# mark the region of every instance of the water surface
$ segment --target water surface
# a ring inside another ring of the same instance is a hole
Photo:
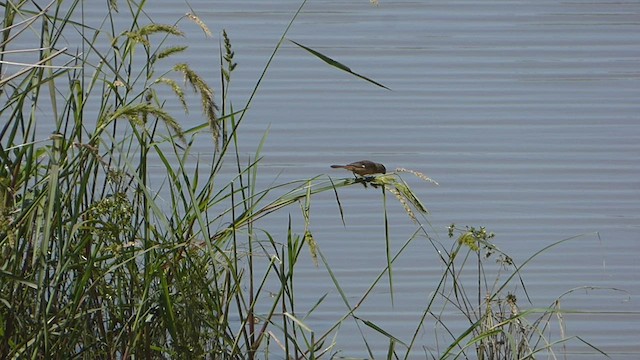
[[[247,155],[254,153],[256,142],[268,128],[269,136],[263,153],[262,172],[265,187],[275,178],[284,181],[327,174],[333,177],[348,176],[327,168],[331,164],[367,159],[383,162],[389,169],[404,167],[423,172],[441,184],[437,187],[409,178],[431,212],[429,233],[445,242],[448,224],[483,226],[496,233],[495,243],[520,263],[551,242],[585,234],[554,249],[532,263],[523,274],[535,306],[547,306],[567,290],[582,286],[626,289],[627,293],[603,290],[577,291],[563,298],[563,308],[589,311],[589,315],[566,315],[567,329],[595,344],[615,359],[632,359],[640,355],[640,333],[638,264],[640,211],[640,63],[639,2],[475,1],[383,2],[377,8],[364,1],[320,1],[308,3],[287,37],[305,44],[392,88],[389,92],[331,68],[290,43],[283,44],[247,116],[243,131]],[[356,187],[339,190],[347,224],[343,227],[332,195],[319,196],[312,205],[312,227],[316,240],[354,303],[386,264],[380,192]],[[299,2],[286,0],[277,4],[193,1],[194,10],[218,33],[225,27],[231,38],[238,64],[231,91],[237,106],[242,105]],[[384,282],[358,312],[406,342],[412,335],[429,294],[443,269],[428,241],[416,241],[395,265],[395,305],[389,303],[389,290]],[[347,310],[324,272],[309,265],[298,272],[299,309],[309,309],[327,290],[331,294],[309,321],[319,333]],[[398,204],[391,203],[391,237],[396,252],[415,228]],[[358,328],[348,321],[340,330],[338,342],[344,356],[366,356]],[[194,41],[193,66],[216,64],[217,41]],[[419,335],[419,344],[434,349],[437,330],[429,319]],[[384,356],[387,341],[366,327],[364,331],[373,342],[377,356]],[[600,358],[592,349],[572,344],[570,350]],[[285,229],[287,211],[274,231]]]
[[[553,249],[529,264],[523,275],[533,304],[520,297],[520,306],[546,307],[566,291],[583,286],[623,289],[627,292],[594,289],[576,291],[562,298],[562,308],[589,312],[564,316],[568,334],[581,336],[616,359],[634,359],[640,356],[640,265],[637,260],[640,249],[640,35],[640,3],[609,1],[583,2],[533,1],[381,1],[377,8],[366,1],[311,1],[306,5],[287,37],[313,48],[390,87],[390,92],[333,69],[287,41],[282,45],[245,118],[241,134],[243,156],[253,156],[260,138],[269,130],[261,164],[261,186],[324,174],[337,178],[349,175],[329,168],[330,164],[367,159],[383,162],[389,170],[400,166],[422,172],[439,182],[438,188],[405,175],[430,210],[428,233],[446,244],[448,224],[483,226],[496,233],[495,243],[520,264],[544,246],[563,239],[584,234]],[[311,213],[313,234],[351,302],[356,303],[386,264],[381,192],[372,188],[352,187],[338,190],[347,225],[343,226],[334,196],[329,193],[314,198]],[[217,35],[227,29],[239,64],[232,77],[231,98],[236,108],[243,107],[276,43],[301,2],[297,1],[193,1],[189,4]],[[409,341],[443,269],[428,240],[415,240],[395,264],[393,307],[385,280],[355,315],[372,321],[403,341]],[[314,267],[307,255],[297,274],[298,310],[304,313],[326,292],[330,294],[307,321],[319,335],[348,310],[323,269]],[[196,25],[181,21],[191,51],[185,60],[218,88],[219,38],[207,39]],[[364,332],[377,358],[386,356],[387,340],[372,330],[346,321],[336,338],[342,356],[366,357],[360,331]],[[416,228],[390,196],[389,203],[392,250],[397,252]],[[189,9],[182,2],[161,1],[146,10],[155,21],[172,23]],[[442,352],[442,332],[429,317],[420,331],[416,348]],[[292,206],[263,225],[283,240],[289,213],[297,216],[299,210]],[[602,358],[596,351],[578,343],[570,343],[570,358]],[[204,157],[212,153],[211,143],[204,137],[195,150]],[[202,122],[196,110],[183,120],[185,129]],[[464,328],[464,321],[451,314],[443,314],[453,327]],[[98,25],[104,12],[98,7],[88,10]]]

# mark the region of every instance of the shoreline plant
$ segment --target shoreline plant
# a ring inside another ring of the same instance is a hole
[[[220,51],[220,90],[218,94],[187,62],[171,62],[189,49],[169,43],[184,36],[178,25],[185,20],[197,24],[208,38],[213,34],[196,14],[189,13],[172,25],[154,23],[144,12],[145,3],[109,1],[100,29],[82,23],[84,7],[80,1],[52,1],[42,8],[30,2],[5,1],[0,48],[0,95],[0,358],[64,359],[195,358],[229,359],[280,358],[310,359],[342,357],[337,338],[342,323],[353,320],[361,333],[368,357],[378,357],[364,331],[370,329],[388,339],[387,359],[408,358],[418,355],[428,358],[533,358],[540,353],[554,353],[557,344],[574,339],[596,348],[581,338],[564,337],[552,341],[547,335],[551,317],[566,311],[554,306],[529,310],[520,308],[510,286],[513,279],[526,291],[517,266],[494,246],[485,228],[450,228],[450,237],[458,240],[443,244],[429,236],[425,207],[402,176],[407,172],[430,184],[435,181],[414,170],[404,169],[370,179],[333,179],[322,176],[260,188],[256,185],[264,139],[257,145],[253,158],[242,161],[237,132],[270,65],[306,0],[302,3],[280,39],[247,101],[241,108],[235,108],[228,93],[237,64],[229,35],[223,30]],[[315,193],[333,192],[343,215],[338,188],[363,185],[381,193],[385,221],[386,266],[355,302],[348,297],[311,231],[311,205]],[[415,327],[412,339],[401,339],[357,313],[374,288],[386,280],[394,300],[393,264],[412,242],[426,240],[439,255],[444,272]],[[347,310],[327,329],[317,333],[305,319],[323,304],[325,294],[306,312],[298,312],[294,276],[302,251],[309,251],[315,264],[326,271]],[[416,225],[416,231],[395,254],[392,250],[387,209],[387,194],[391,193]],[[278,211],[298,206],[303,224],[294,224],[292,217],[281,235],[259,229],[259,221]],[[442,330],[448,345],[434,349],[417,348],[417,335],[432,323]],[[186,130],[166,105],[177,103],[184,112],[190,111],[197,101],[204,121]],[[294,40],[294,44],[335,68],[382,88],[386,86],[353,72],[349,67]],[[452,307],[468,318],[470,328],[461,334],[450,331],[442,315]],[[489,283],[483,265],[494,253],[507,273]],[[193,154],[193,143],[201,136],[211,137],[213,156]],[[473,293],[459,278],[473,264],[477,265],[477,288]],[[33,60],[11,74],[8,66],[17,52]],[[16,50],[35,33],[39,42],[35,48]],[[64,44],[68,35],[82,42],[75,50]],[[153,178],[150,165],[162,166],[163,179]],[[125,15],[132,21],[121,29],[115,19]],[[223,169],[234,169],[231,180],[220,180]],[[266,283],[280,284],[277,293],[266,291]],[[169,88],[174,97],[163,97],[160,88]]]

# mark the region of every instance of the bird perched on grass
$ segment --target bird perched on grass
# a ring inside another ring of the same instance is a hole
[[[371,175],[378,174],[386,174],[386,169],[384,165],[367,160],[363,160],[344,165],[331,165],[331,168],[342,168],[350,171],[359,176],[364,177]]]

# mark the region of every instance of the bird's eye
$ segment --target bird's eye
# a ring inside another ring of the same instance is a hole
[[[363,164],[360,165],[362,166],[360,167],[365,168],[365,165]]]

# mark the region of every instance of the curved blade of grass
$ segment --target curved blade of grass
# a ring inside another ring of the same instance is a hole
[[[313,330],[307,326],[304,322],[288,312],[284,312],[283,315],[287,317],[297,324],[299,327],[306,331],[310,333],[313,333]]]
[[[379,87],[383,88],[387,90],[392,90],[384,85],[369,78],[359,74],[353,71],[347,66],[319,52],[290,39],[287,39],[291,42],[312,54],[320,59],[329,65],[337,68],[373,84]]]
[[[324,295],[320,297],[312,307],[307,312],[304,316],[302,320],[304,320],[308,318],[324,301],[325,299],[329,294],[330,293],[325,293]]]
[[[346,225],[344,217],[344,213],[342,205],[340,201],[338,193],[335,185],[330,176],[329,179],[334,191],[335,197],[338,207],[340,213],[340,217],[344,227]]]
[[[0,269],[0,278],[4,279],[3,280],[3,281],[8,280],[14,281],[32,289],[38,289],[38,285],[33,282],[27,280],[20,276],[14,274],[3,269]],[[7,305],[8,305],[5,300],[6,299],[0,299],[0,301],[4,302],[6,306]]]
[[[178,333],[174,309],[169,287],[169,283],[164,273],[160,275],[160,282],[161,294],[160,298],[163,309],[162,314],[167,325],[169,332],[174,339],[177,339]]]
[[[392,308],[394,305],[393,277],[392,264],[392,258],[390,241],[389,234],[389,222],[387,210],[386,194],[384,186],[382,187],[383,201],[384,223],[385,231],[385,236],[386,258],[387,262],[388,276],[390,293],[390,297]]]
[[[406,347],[407,345],[399,339],[380,327],[374,323],[368,320],[363,319],[356,316],[353,317],[361,321],[366,325],[372,329],[383,335],[396,343],[402,344],[402,345]]]

